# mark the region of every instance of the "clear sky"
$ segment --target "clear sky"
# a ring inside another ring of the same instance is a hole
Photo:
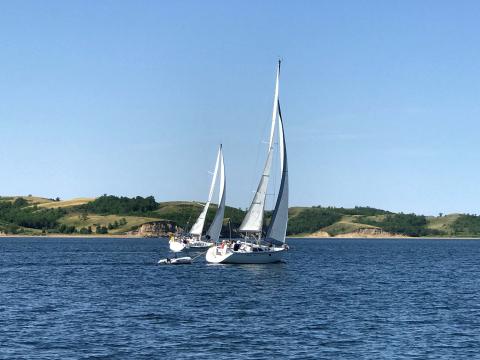
[[[108,194],[125,195],[154,195],[157,200],[205,200],[219,141],[224,144],[227,176],[227,204],[243,208],[249,205],[264,158],[273,95],[275,63],[279,55],[283,60],[280,92],[290,164],[291,205],[355,206],[365,205],[398,211],[434,214],[441,212],[480,212],[480,40],[480,1],[76,1],[0,1],[0,195],[30,194],[66,198]]]

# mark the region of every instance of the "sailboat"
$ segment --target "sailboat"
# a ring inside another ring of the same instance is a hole
[[[224,217],[226,192],[226,185],[224,161],[222,145],[220,145],[217,155],[215,167],[209,193],[208,199],[204,206],[202,211],[194,224],[188,233],[171,237],[169,243],[170,250],[174,252],[179,252],[185,250],[196,250],[200,251],[205,250],[214,245],[219,239]],[[217,178],[220,178],[219,185],[219,196],[218,207],[213,220],[205,235],[202,235],[207,213],[211,202],[214,191]]]
[[[224,242],[208,249],[206,256],[207,263],[216,263],[260,264],[277,262],[281,260],[284,253],[288,248],[285,241],[288,218],[288,171],[286,146],[283,122],[279,99],[279,93],[280,61],[278,61],[272,117],[269,142],[266,161],[261,178],[252,202],[239,229],[244,235],[244,239],[234,242]],[[277,123],[277,128],[281,180],[272,217],[265,236],[263,232],[265,206],[268,184],[272,166],[274,147],[274,136]]]

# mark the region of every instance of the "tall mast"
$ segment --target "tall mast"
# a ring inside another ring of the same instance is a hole
[[[278,115],[279,82],[280,72],[280,66],[281,62],[279,60],[278,64],[276,76],[274,98],[273,104],[271,126],[268,149],[267,153],[267,157],[261,178],[252,202],[242,223],[239,229],[240,231],[250,233],[261,233],[263,225],[265,202],[269,179],[271,171],[273,152],[273,144],[276,122]]]

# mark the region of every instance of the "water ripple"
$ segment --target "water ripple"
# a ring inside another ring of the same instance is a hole
[[[480,305],[478,301],[480,270],[480,242],[459,240],[293,240],[285,263],[266,265],[209,266],[200,258],[191,266],[155,266],[156,261],[167,252],[167,241],[162,239],[16,239],[1,238],[0,243],[0,359],[141,359],[164,358],[189,359],[261,359],[284,358],[320,359],[468,359],[476,357],[480,348]]]

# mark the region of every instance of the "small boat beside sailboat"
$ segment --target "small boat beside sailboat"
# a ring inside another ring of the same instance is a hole
[[[172,236],[169,241],[169,247],[172,252],[180,252],[184,250],[197,251],[205,251],[219,241],[220,233],[222,228],[225,208],[226,194],[226,186],[224,159],[222,145],[220,145],[217,155],[215,167],[209,193],[208,199],[196,221],[188,233]],[[217,179],[219,177],[219,198],[218,207],[213,220],[209,228],[206,233],[202,236],[207,214],[213,195]]]
[[[158,262],[159,265],[175,265],[192,264],[192,258],[187,256],[187,257],[177,257],[161,259]]]
[[[286,232],[288,220],[288,174],[287,155],[283,121],[280,107],[279,94],[280,60],[278,63],[270,135],[266,161],[261,178],[252,202],[239,229],[244,235],[243,239],[236,242],[226,242],[209,248],[206,254],[206,261],[210,263],[256,264],[271,263],[281,261],[284,253],[288,248],[286,244]],[[263,229],[266,195],[272,166],[274,146],[274,137],[277,124],[278,124],[277,132],[280,163],[281,180],[272,217],[265,235],[263,233]]]

